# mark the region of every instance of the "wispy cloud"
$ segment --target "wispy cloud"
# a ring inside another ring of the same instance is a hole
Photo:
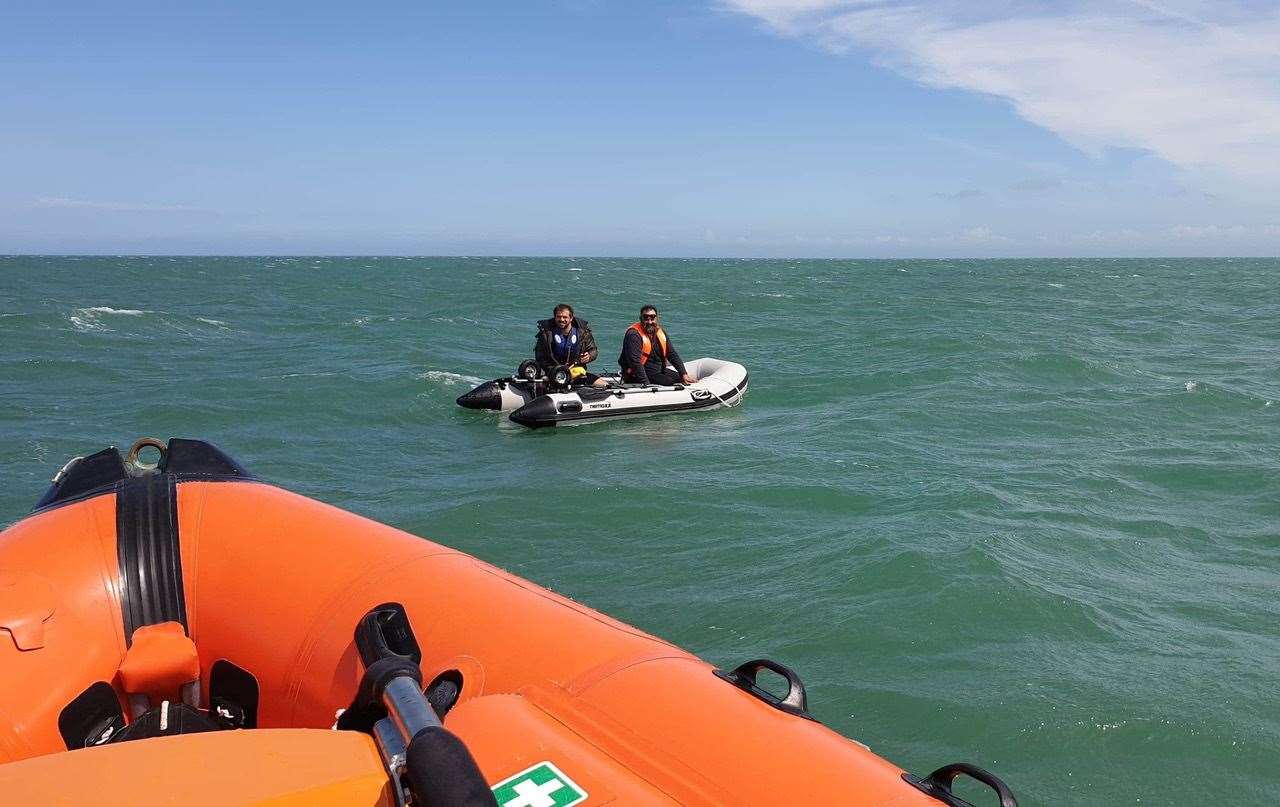
[[[1184,224],[1167,227],[1145,229],[1125,228],[1076,232],[1041,234],[1034,237],[1041,243],[1070,244],[1107,244],[1123,247],[1150,245],[1168,246],[1172,241],[1183,244],[1196,243],[1234,248],[1243,246],[1274,249],[1280,234],[1280,224],[1247,225],[1243,224],[1211,224]],[[1179,252],[1176,246],[1171,253]]]
[[[1230,240],[1260,236],[1267,237],[1276,235],[1279,230],[1273,226],[1252,227],[1239,224],[1229,225],[1207,224],[1209,225],[1181,225],[1170,228],[1168,236],[1177,239],[1197,239]]]
[[[34,202],[34,207],[45,208],[83,209],[83,210],[129,212],[209,212],[185,205],[163,205],[143,203],[111,201],[94,201],[75,199],[63,197],[41,197]]]
[[[960,234],[957,239],[960,243],[973,245],[1011,243],[1012,239],[996,233],[984,226],[980,226],[967,229]]]
[[[759,19],[778,34],[809,39],[834,52],[869,51],[876,61],[928,86],[974,91],[1007,99],[1019,115],[1093,154],[1111,148],[1141,148],[1186,169],[1205,169],[1264,180],[1280,179],[1280,11],[1271,3],[1194,0],[1109,2],[1077,0],[1059,3],[1013,0],[988,5],[948,0],[723,0],[723,6]]]
[[[1008,186],[1007,190],[1012,193],[1024,195],[1046,195],[1061,190],[1064,182],[1056,178],[1045,178],[1035,177],[1018,181]]]
[[[973,188],[964,188],[959,190],[951,192],[935,192],[933,195],[937,198],[949,201],[962,201],[984,197],[986,195],[984,191]]]

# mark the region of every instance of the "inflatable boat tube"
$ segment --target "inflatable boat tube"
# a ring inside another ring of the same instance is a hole
[[[527,378],[514,375],[485,382],[455,399],[457,404],[463,408],[510,412],[516,410],[533,400],[547,393],[552,386],[545,377]],[[620,375],[616,374],[601,375],[612,387],[619,388],[623,386]]]
[[[691,408],[711,408],[736,405],[746,390],[747,373],[743,365],[712,358],[700,358],[686,364],[686,369],[697,381],[686,393],[684,384],[671,387],[625,384],[618,373],[600,375],[609,385],[605,392],[593,387],[576,386],[567,390],[557,389],[528,362],[521,366],[522,370],[530,368],[528,377],[520,373],[482,383],[456,399],[458,405],[465,408],[512,412],[549,393],[571,396],[557,399],[551,405],[558,411],[563,403],[567,413],[577,403],[584,404],[582,411],[602,413],[578,418],[552,418],[557,422],[581,422],[611,416],[605,410],[614,409],[625,410],[651,407],[660,402],[663,410],[679,411]],[[624,407],[602,406],[590,407],[587,403],[598,403],[608,397],[623,400],[631,390],[665,393],[658,398],[634,399]],[[516,422],[529,419],[529,426],[556,425],[545,417],[538,417],[531,411]],[[696,400],[710,403],[704,406],[686,407],[680,405],[692,402],[695,389],[701,389]],[[651,410],[629,414],[652,414]]]
[[[713,409],[736,406],[742,399],[748,387],[748,373],[742,365],[713,358],[700,358],[686,364],[687,372],[697,380],[693,384],[669,386],[623,384],[606,388],[576,387],[564,392],[548,392],[532,399],[510,413],[509,418],[514,422],[530,428],[581,424],[613,419]]]
[[[0,789],[6,804],[346,805],[353,807],[416,805],[743,805],[826,804],[919,807],[962,804],[950,792],[955,776],[970,775],[996,788],[1005,807],[1015,804],[1002,783],[982,770],[958,763],[917,778],[812,719],[799,676],[780,664],[761,659],[720,671],[686,651],[455,550],[258,481],[243,466],[206,442],[175,439],[143,444],[160,458],[150,466],[113,448],[67,463],[31,514],[0,533]],[[786,695],[769,694],[763,674],[786,687]]]

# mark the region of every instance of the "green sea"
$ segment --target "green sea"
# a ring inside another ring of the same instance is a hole
[[[208,438],[265,480],[459,548],[679,644],[721,666],[767,656],[800,672],[816,718],[917,774],[962,759],[997,772],[1027,805],[1270,805],[1280,803],[1280,260],[808,261],[366,257],[0,257],[0,521],[21,519],[66,459],[141,436]],[[478,381],[508,374],[531,353],[535,322],[563,300],[590,321],[608,366],[642,303],[654,303],[682,356],[731,358],[749,367],[750,392],[736,409],[531,432],[453,401]]]

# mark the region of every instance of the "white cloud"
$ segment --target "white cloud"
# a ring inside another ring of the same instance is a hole
[[[1044,195],[1053,193],[1063,189],[1063,182],[1056,178],[1032,177],[1014,183],[1008,186],[1007,190],[1012,193],[1026,195]]]
[[[63,197],[41,197],[34,202],[35,207],[46,208],[82,209],[100,211],[135,212],[203,212],[185,205],[160,205],[143,203],[123,202],[105,202],[82,200]]]
[[[1171,242],[1211,244],[1231,248],[1239,247],[1243,248],[1274,249],[1276,237],[1280,237],[1280,225],[1210,224],[1183,224],[1166,227],[1143,229],[1126,228],[1075,232],[1061,232],[1037,235],[1034,240],[1044,244],[1067,245],[1085,245],[1094,244],[1124,247],[1147,246],[1168,246]]]
[[[1170,228],[1168,235],[1176,239],[1189,239],[1194,240],[1213,239],[1217,240],[1226,239],[1239,239],[1256,235],[1254,229],[1241,225],[1224,225],[1210,224],[1208,225],[1180,225]],[[1266,228],[1259,228],[1258,234],[1266,235]]]
[[[961,233],[957,239],[960,243],[969,244],[980,244],[1011,243],[1012,239],[995,233],[988,228],[983,226],[968,229]]]
[[[963,201],[985,197],[986,193],[981,190],[973,188],[964,188],[951,192],[934,192],[934,197],[948,201]]]
[[[779,34],[810,39],[835,53],[869,50],[877,62],[928,86],[974,91],[1007,99],[1022,118],[1052,131],[1090,154],[1115,147],[1144,149],[1182,168],[1217,171],[1267,182],[1280,179],[1280,11],[1269,3],[1130,0],[1126,3],[1078,0],[1062,3],[1013,0],[992,4],[965,3],[958,0],[888,0],[881,2],[826,0],[721,0],[726,7],[758,18]]]

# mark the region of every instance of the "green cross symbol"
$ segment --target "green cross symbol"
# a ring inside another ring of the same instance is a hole
[[[569,807],[586,800],[588,794],[549,761],[544,761],[522,771],[491,787],[499,807]]]

